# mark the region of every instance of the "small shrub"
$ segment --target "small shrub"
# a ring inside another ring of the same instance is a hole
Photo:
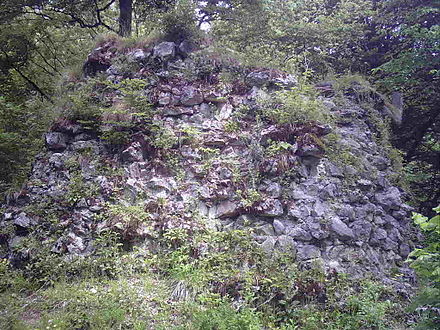
[[[284,141],[274,141],[269,139],[268,142],[269,146],[266,148],[266,152],[269,157],[271,157],[275,156],[279,154],[285,153],[292,149],[293,145],[289,143]]]
[[[200,35],[200,29],[197,28],[196,18],[195,14],[196,10],[192,1],[183,0],[176,2],[174,6],[167,11],[159,15],[161,24],[159,29],[163,32],[165,40],[176,42],[180,42],[184,40],[197,40]]]
[[[307,123],[312,122],[327,123],[331,121],[330,115],[317,98],[316,92],[312,86],[303,84],[298,87],[293,88],[289,90],[282,90],[277,92],[267,100],[261,100],[260,103],[262,116],[271,122],[282,125],[283,124]]]
[[[172,129],[168,128],[164,126],[160,123],[154,123],[151,127],[152,136],[150,137],[151,145],[158,149],[167,150],[171,149],[178,144],[178,138]]]
[[[130,110],[129,113],[132,113],[142,117],[150,117],[151,113],[153,110],[150,102],[146,93],[146,89],[149,85],[148,81],[141,79],[123,79],[117,84],[112,83],[107,81],[106,84],[109,87],[121,93],[124,101],[127,105]]]
[[[15,104],[9,101],[4,97],[0,95],[0,201],[9,193],[21,189],[22,184],[27,180],[31,165],[37,152],[41,150],[43,142],[41,138],[42,134],[47,131],[53,116],[53,112],[48,110],[48,105],[41,102],[34,101],[23,104]]]
[[[224,125],[225,131],[229,133],[234,133],[239,132],[240,128],[240,125],[238,121],[234,120],[228,120]]]
[[[64,197],[64,201],[65,200],[69,206],[73,206],[77,203],[82,199],[92,198],[98,194],[98,187],[90,182],[86,182],[82,175],[79,173],[74,173],[67,188],[67,192]]]
[[[201,139],[201,131],[198,129],[192,126],[186,125],[188,126],[185,126],[180,129],[179,144],[187,144],[192,145],[194,146],[199,144]]]
[[[262,200],[263,196],[255,189],[248,189],[244,191],[240,190],[235,191],[240,198],[240,204],[245,208],[249,208],[253,206],[256,203]]]
[[[262,329],[262,324],[259,317],[259,313],[249,308],[243,308],[239,310],[235,310],[228,302],[221,302],[215,305],[210,306],[206,309],[192,311],[192,326],[197,329],[207,329],[230,330],[255,330]]]
[[[86,127],[95,130],[99,124],[99,120],[102,113],[102,108],[103,104],[101,99],[99,97],[99,90],[104,86],[101,82],[99,78],[95,78],[69,86],[65,86],[60,93],[59,107],[61,108],[61,115],[67,119],[81,123]]]
[[[419,293],[415,298],[410,309],[419,313],[421,317],[418,326],[419,329],[435,329],[440,323],[440,317],[439,313],[440,307],[440,205],[433,209],[437,214],[430,219],[420,214],[413,213],[413,219],[416,225],[420,226],[427,236],[425,242],[426,246],[422,249],[416,249],[410,254],[409,258],[415,258],[411,260],[411,267],[416,270],[424,284]]]
[[[327,156],[331,161],[337,165],[342,167],[347,166],[352,166],[357,169],[361,170],[361,166],[362,162],[360,157],[354,154],[349,147],[342,144],[341,142],[341,138],[337,133],[333,133],[333,132],[324,137],[324,148]]]
[[[128,143],[130,138],[130,134],[129,132],[113,130],[112,128],[112,130],[108,130],[103,132],[101,136],[101,138],[104,142],[105,144],[118,147],[124,145]]]
[[[137,231],[142,225],[147,226],[149,223],[150,217],[143,207],[139,205],[134,205],[126,206],[118,204],[108,204],[108,216],[111,227],[115,229],[121,233],[122,237],[125,241],[130,240],[134,238],[139,235]],[[154,231],[150,229],[149,231],[152,235]]]

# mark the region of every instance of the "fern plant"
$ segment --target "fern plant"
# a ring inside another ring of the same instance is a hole
[[[413,311],[418,311],[421,317],[418,327],[420,329],[433,329],[440,326],[440,205],[433,209],[437,215],[430,219],[427,217],[417,213],[412,214],[415,224],[419,225],[422,230],[426,235],[426,246],[421,249],[416,249],[408,256],[415,259],[410,264],[418,273],[424,283],[424,285],[419,293],[415,298],[411,307]]]

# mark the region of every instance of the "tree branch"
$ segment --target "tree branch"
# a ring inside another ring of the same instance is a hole
[[[58,73],[59,73],[57,69],[47,61],[45,57],[41,53],[38,49],[37,47],[35,50],[38,55],[42,58],[43,62],[49,66],[52,70]]]
[[[50,8],[49,11],[51,11],[62,14],[68,17],[70,17],[71,21],[71,23],[78,23],[81,28],[92,28],[90,29],[96,28],[100,26],[102,26],[106,28],[111,31],[116,33],[117,31],[102,21],[101,16],[97,17],[98,21],[92,24],[91,23],[87,23],[82,19],[75,14],[71,12],[65,12],[64,10],[57,8]],[[98,9],[99,13],[101,12]]]
[[[25,80],[43,97],[51,103],[53,104],[54,103],[50,97],[35,83],[29,78],[21,72],[21,70],[14,66],[13,69]]]
[[[30,62],[32,63],[36,66],[40,68],[49,75],[52,76],[54,76],[55,73],[59,75],[61,75],[60,73],[51,67],[54,72],[51,72],[48,70],[42,65],[31,59]]]

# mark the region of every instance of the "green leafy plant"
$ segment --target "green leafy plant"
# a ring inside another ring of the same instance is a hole
[[[262,324],[260,320],[260,314],[251,308],[243,308],[239,310],[235,310],[227,301],[220,299],[221,301],[209,304],[207,309],[194,308],[192,311],[193,326],[197,329],[210,329],[227,330],[231,329],[238,330],[257,330],[262,328]]]
[[[108,204],[108,212],[107,216],[110,222],[111,228],[115,229],[121,233],[123,240],[127,241],[137,236],[137,230],[139,230],[141,226],[144,226],[146,230],[151,224],[149,224],[150,215],[146,212],[144,207],[140,205],[130,205],[112,204]],[[152,236],[153,231],[150,229],[148,231]]]
[[[249,189],[243,190],[245,191],[238,189],[240,190],[236,190],[237,195],[240,197],[240,202],[243,207],[247,208],[251,207],[256,203],[262,200],[263,196],[262,195],[258,190],[254,189]]]
[[[229,133],[234,133],[239,132],[240,128],[240,125],[238,121],[236,120],[228,120],[224,125],[225,131]]]
[[[151,126],[152,135],[151,138],[151,144],[157,148],[165,151],[171,149],[178,144],[178,138],[172,129],[166,127],[160,123],[156,123]]]
[[[330,115],[317,98],[316,92],[313,86],[304,83],[289,90],[282,90],[275,92],[275,94],[268,99],[260,100],[262,116],[270,121],[279,124],[302,123],[314,122],[327,123],[331,121]]]
[[[128,112],[140,117],[144,119],[149,118],[153,110],[150,102],[146,92],[146,88],[150,85],[147,80],[139,79],[131,78],[133,79],[123,79],[117,84],[107,81],[104,83],[110,88],[116,90],[123,96],[123,100],[127,105],[129,109]]]
[[[98,187],[89,182],[86,181],[80,173],[74,172],[69,184],[66,195],[65,194],[64,199],[69,206],[73,206],[77,203],[84,198],[87,199],[96,196],[98,193]]]
[[[41,136],[47,129],[53,116],[46,108],[46,104],[39,102],[31,102],[20,104],[15,104],[7,100],[4,96],[0,96],[0,198],[4,197],[7,191],[17,190],[27,178],[31,163],[36,153],[39,151],[43,144]]]
[[[70,120],[74,120],[80,122],[86,127],[95,130],[98,126],[100,117],[102,114],[102,109],[104,105],[103,100],[99,98],[99,91],[103,88],[105,88],[99,77],[73,84],[69,84],[65,86],[62,86],[58,103],[58,107],[61,108],[61,115]]]
[[[425,284],[415,299],[411,307],[413,311],[419,312],[421,316],[418,327],[421,329],[432,329],[439,325],[440,319],[438,312],[440,308],[440,205],[433,209],[437,214],[430,219],[427,217],[417,213],[413,213],[413,217],[414,223],[418,225],[426,235],[425,247],[421,249],[415,249],[409,256],[410,265],[416,270]]]
[[[433,210],[438,214],[430,219],[427,217],[417,213],[413,213],[413,217],[414,223],[420,227],[427,235],[427,244],[425,248],[421,249],[415,249],[410,255],[410,257],[415,257],[415,260],[411,262],[411,266],[417,270],[421,275],[432,281],[439,286],[440,284],[440,211],[440,205]]]
[[[277,155],[280,154],[288,152],[293,147],[290,143],[283,141],[274,141],[270,139],[268,141],[268,147],[266,148],[266,152],[269,157],[272,157]]]
[[[128,143],[130,138],[130,136],[129,132],[121,131],[119,131],[111,129],[112,130],[108,130],[104,131],[101,135],[101,138],[104,142],[105,144],[113,146],[122,146]]]
[[[180,130],[180,134],[179,139],[180,144],[187,144],[192,145],[194,146],[199,144],[200,142],[201,135],[201,131],[198,129],[194,127],[189,125],[184,125]]]

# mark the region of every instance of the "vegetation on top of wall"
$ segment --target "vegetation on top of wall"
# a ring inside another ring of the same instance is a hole
[[[272,122],[280,125],[287,124],[303,124],[312,122],[323,123],[327,123],[331,122],[331,117],[322,104],[317,98],[317,93],[312,85],[305,84],[301,84],[297,87],[291,89],[278,91],[274,93],[274,95],[268,99],[260,101],[262,106],[262,116]]]

